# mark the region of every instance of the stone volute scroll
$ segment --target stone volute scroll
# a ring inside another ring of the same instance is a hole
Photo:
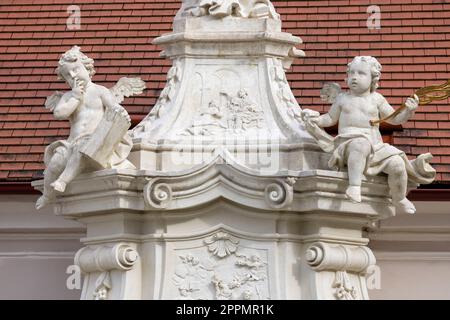
[[[74,262],[87,277],[86,282],[94,283],[93,291],[90,297],[85,296],[85,299],[104,300],[108,299],[110,292],[113,288],[113,280],[117,280],[117,278],[123,278],[119,273],[126,273],[135,267],[139,258],[138,252],[132,247],[125,243],[119,243],[114,245],[89,246],[81,249],[75,254]],[[97,275],[95,282],[89,279]],[[110,275],[114,270],[117,274]],[[83,294],[87,295],[86,290]]]
[[[81,173],[110,168],[136,168],[127,158],[132,148],[132,142],[128,132],[131,125],[130,117],[125,109],[120,105],[125,97],[141,94],[145,88],[145,83],[139,78],[121,78],[114,87],[108,89],[91,81],[95,73],[94,60],[85,55],[79,47],[75,46],[61,56],[56,71],[59,79],[63,80],[71,87],[71,91],[64,93],[56,92],[46,100],[45,107],[52,112],[55,118],[59,120],[69,120],[71,125],[69,137],[65,140],[60,140],[52,143],[46,148],[44,158],[45,165],[43,194],[36,203],[36,208],[40,209],[53,200],[57,195],[65,192],[67,185]]]

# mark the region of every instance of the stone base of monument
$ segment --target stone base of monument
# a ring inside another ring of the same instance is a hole
[[[367,246],[368,240],[362,236],[366,226],[394,214],[385,178],[379,177],[365,180],[362,187],[363,203],[351,203],[344,194],[348,181],[346,173],[321,170],[291,172],[270,176],[263,176],[239,166],[228,164],[220,157],[209,165],[169,176],[155,176],[151,171],[123,170],[106,170],[81,176],[68,186],[67,192],[54,203],[56,214],[79,221],[87,226],[87,237],[81,240],[86,246],[77,253],[75,260],[85,275],[82,299],[305,299],[368,299],[366,271],[375,264],[375,258]],[[35,188],[41,188],[41,182],[35,182]]]

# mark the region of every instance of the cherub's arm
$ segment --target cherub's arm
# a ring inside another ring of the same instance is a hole
[[[318,118],[316,122],[319,127],[329,127],[334,125],[338,122],[341,111],[340,103],[341,99],[338,98],[333,104],[330,108],[329,112],[326,114],[322,115]]]
[[[412,98],[408,98],[405,103],[406,107],[396,116],[386,121],[388,123],[394,125],[400,125],[407,122],[411,118],[414,116],[415,110],[418,106],[418,100]],[[394,109],[383,96],[380,95],[379,112],[380,118],[384,118],[390,115],[395,111]]]
[[[84,84],[81,80],[75,79],[75,84],[71,91],[64,94],[56,106],[53,110],[54,117],[59,120],[64,120],[69,118],[73,113],[80,105],[82,103],[85,91]]]
[[[128,119],[128,121],[131,121],[129,116],[127,112],[117,101],[115,97],[111,92],[109,89],[105,88],[102,91],[101,97],[103,104],[105,108],[109,108],[121,113],[122,115]]]
[[[72,114],[78,107],[79,106],[81,97],[77,97],[71,92],[67,92],[69,93],[64,94],[56,106],[53,110],[54,117],[58,120],[64,120],[69,118]]]

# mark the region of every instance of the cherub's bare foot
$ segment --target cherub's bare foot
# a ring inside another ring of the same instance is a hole
[[[42,195],[37,201],[35,206],[37,210],[39,210],[47,205],[50,201],[50,199],[44,195]]]
[[[57,180],[49,185],[56,191],[63,193],[65,191],[66,187],[66,183],[59,180]]]
[[[413,203],[406,198],[405,198],[400,201],[396,203],[395,204],[396,208],[402,211],[403,212],[410,214],[415,214],[416,210],[416,209]]]
[[[346,194],[347,196],[352,202],[359,203],[361,202],[361,187],[359,186],[349,186],[346,190]]]

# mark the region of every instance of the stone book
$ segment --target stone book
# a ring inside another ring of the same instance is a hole
[[[88,142],[81,148],[80,152],[90,159],[93,165],[103,169],[111,167],[109,163],[112,154],[122,139],[126,134],[131,124],[125,116],[113,109],[107,108],[103,117]]]

